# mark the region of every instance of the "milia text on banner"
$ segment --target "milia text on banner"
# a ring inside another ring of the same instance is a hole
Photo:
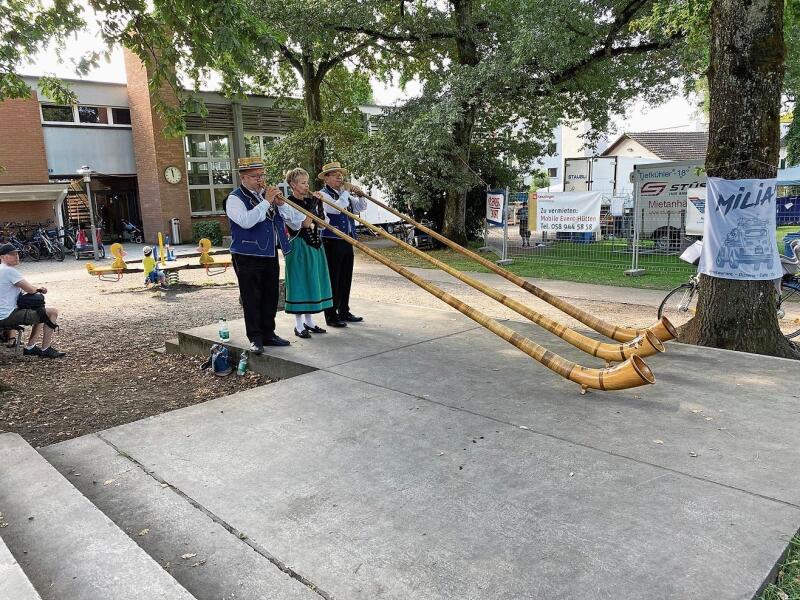
[[[720,278],[746,280],[775,280],[783,275],[775,238],[776,226],[776,179],[757,179],[729,180],[709,177],[707,183],[707,200],[705,212],[704,240],[700,264],[701,273]]]

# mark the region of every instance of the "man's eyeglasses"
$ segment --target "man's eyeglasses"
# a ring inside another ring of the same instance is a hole
[[[262,180],[266,177],[264,174],[254,174],[256,175],[250,174],[244,174],[242,175],[256,180]]]

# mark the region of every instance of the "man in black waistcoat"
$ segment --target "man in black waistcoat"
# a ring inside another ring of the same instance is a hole
[[[348,322],[360,322],[364,318],[354,315],[350,310],[349,302],[354,262],[354,252],[351,244],[325,229],[323,236],[333,295],[333,307],[325,311],[326,323],[332,327],[345,327]],[[342,209],[354,214],[366,210],[368,201],[358,195],[362,190],[351,185],[352,192],[344,189],[344,179],[348,172],[337,162],[325,164],[322,171],[317,177],[325,183],[320,193],[328,200]],[[352,219],[326,203],[324,208],[331,225],[354,239],[357,237],[355,223]]]

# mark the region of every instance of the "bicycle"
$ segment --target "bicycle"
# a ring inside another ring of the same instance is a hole
[[[44,227],[40,226],[35,229],[31,242],[31,243],[37,245],[40,251],[40,255],[45,253],[49,258],[53,258],[59,262],[63,261],[65,257],[65,250],[61,244],[56,240],[51,239]]]
[[[678,328],[695,316],[700,286],[699,274],[695,274],[687,281],[669,292],[664,298],[659,306],[657,314],[659,319],[665,316]],[[784,275],[780,283],[780,294],[778,300],[777,315],[782,320],[785,316],[784,304],[791,298],[800,293],[800,277],[798,277],[798,269],[800,265],[800,239],[790,243],[795,257],[781,256],[781,262],[784,269]],[[697,266],[699,265],[699,252],[696,259],[692,253],[685,259],[686,254],[681,255],[681,259]],[[786,339],[793,339],[800,336],[800,324],[797,329],[785,334]]]
[[[3,241],[14,245],[22,261],[28,258],[34,261],[39,261],[40,259],[39,249],[36,245],[18,236],[11,232],[12,223],[7,223],[5,228],[7,232],[5,236],[0,236]]]

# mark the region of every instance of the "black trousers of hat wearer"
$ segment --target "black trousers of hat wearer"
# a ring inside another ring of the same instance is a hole
[[[275,319],[279,297],[279,263],[277,257],[260,257],[236,254],[232,254],[232,261],[238,280],[247,336],[250,341],[261,344],[273,336],[275,329]]]
[[[354,263],[354,254],[353,247],[343,240],[335,239],[325,239],[324,244],[333,295],[333,306],[325,311],[326,320],[336,320],[350,313],[349,301]]]

